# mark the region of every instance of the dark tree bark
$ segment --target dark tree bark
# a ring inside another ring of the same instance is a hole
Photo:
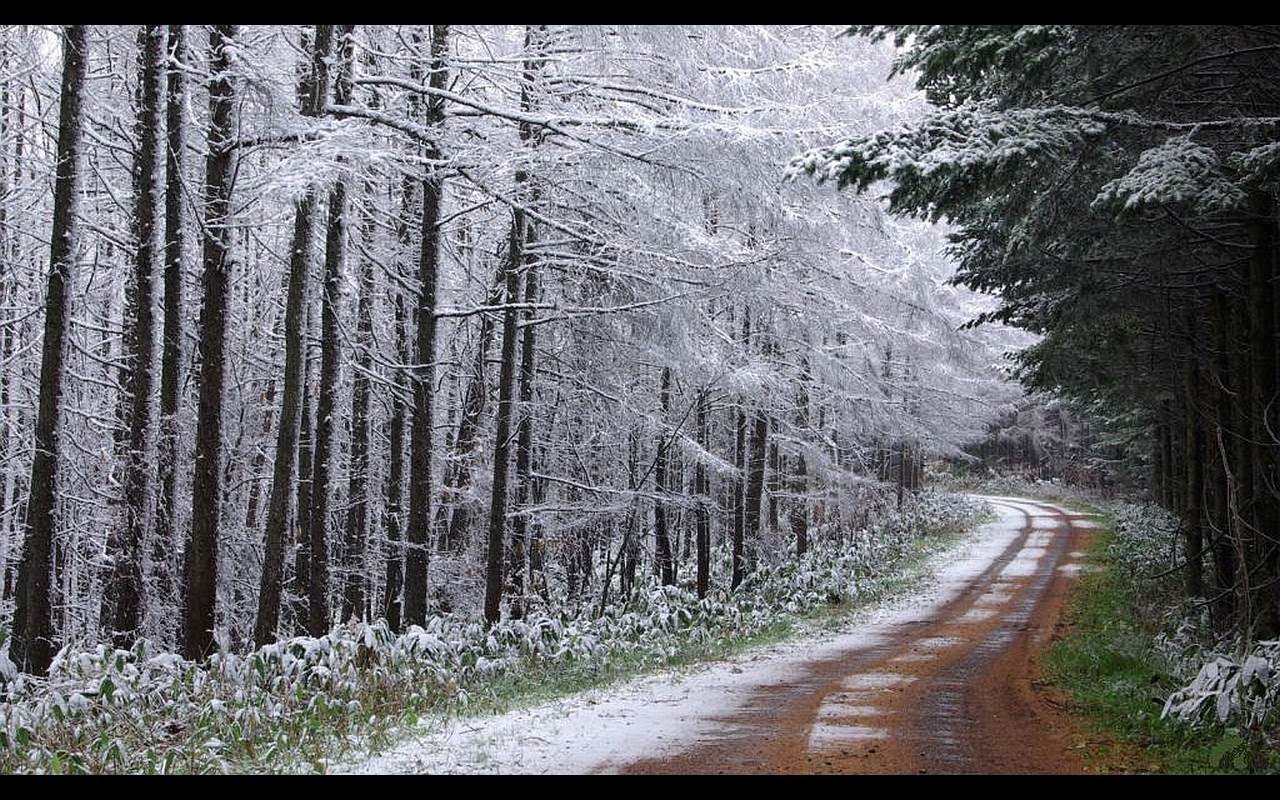
[[[157,215],[156,184],[161,126],[160,84],[165,56],[165,27],[151,24],[139,30],[139,59],[140,105],[135,130],[138,142],[134,166],[135,194],[132,232],[136,250],[128,303],[133,316],[125,361],[129,376],[129,434],[123,480],[124,527],[122,539],[107,545],[112,558],[112,569],[104,596],[104,605],[112,611],[109,624],[116,647],[130,647],[140,632],[143,599],[142,562],[148,480],[151,467],[146,452],[149,427],[154,348],[153,317],[153,286],[155,226]]]
[[[754,415],[754,421],[749,454],[744,516],[745,539],[744,548],[745,571],[749,574],[754,572],[757,567],[761,527],[763,492],[768,432],[768,417],[763,411],[757,410]]]
[[[534,313],[531,307],[524,311],[525,323],[522,327],[519,390],[519,418],[517,433],[515,509],[518,513],[512,520],[512,571],[513,593],[511,608],[512,618],[519,619],[524,615],[524,597],[531,544],[529,536],[530,519],[525,512],[530,503],[533,446],[532,437],[532,408],[534,385],[536,375],[535,354],[536,328],[532,323]],[[537,301],[537,264],[530,260],[526,265],[524,302],[530,306]],[[526,241],[531,245],[536,238],[531,225],[527,228]]]
[[[1218,625],[1223,628],[1234,625],[1238,606],[1235,592],[1236,566],[1235,529],[1237,525],[1235,509],[1230,501],[1235,459],[1231,433],[1233,405],[1230,390],[1230,351],[1232,340],[1229,319],[1229,301],[1220,288],[1213,297],[1214,348],[1213,371],[1214,427],[1206,444],[1212,456],[1211,462],[1214,466],[1214,486],[1210,493],[1212,526],[1215,531],[1212,547],[1215,601],[1211,606]]]
[[[809,510],[807,498],[808,487],[807,474],[807,464],[803,450],[798,450],[794,457],[791,488],[793,499],[791,504],[790,519],[793,536],[795,537],[797,556],[803,556],[808,548],[808,522]],[[801,358],[801,378],[798,389],[796,420],[797,431],[802,437],[809,427],[809,394],[808,385],[811,380],[807,355]]]
[[[389,458],[384,518],[385,544],[385,573],[383,603],[383,615],[392,631],[399,632],[401,627],[401,592],[403,585],[402,528],[402,495],[404,454],[405,408],[398,391],[392,391],[389,426]],[[407,363],[408,359],[405,324],[404,300],[397,290],[394,295],[394,335],[400,362]],[[396,377],[397,386],[401,382]]]
[[[370,374],[372,370],[372,297],[374,289],[374,267],[372,259],[366,256],[361,259],[360,290],[357,312],[356,337],[356,363],[353,380],[351,450],[345,556],[345,578],[342,620],[360,619],[364,614],[366,590],[365,565],[365,543],[367,538],[368,500]],[[373,245],[374,231],[372,215],[366,210],[363,215],[362,234],[366,251]],[[371,186],[366,192],[366,208],[373,199]]]
[[[1184,502],[1184,545],[1186,561],[1184,567],[1184,586],[1188,597],[1200,597],[1204,595],[1202,563],[1204,539],[1202,505],[1203,486],[1202,457],[1200,442],[1200,425],[1198,417],[1200,379],[1196,353],[1191,353],[1187,355],[1184,373],[1184,429],[1185,455],[1184,459],[1186,492]],[[1194,321],[1188,316],[1188,334],[1195,330]]]
[[[157,600],[162,604],[171,597],[173,590],[174,554],[177,550],[173,534],[176,496],[176,468],[178,457],[177,417],[179,401],[179,375],[183,352],[182,337],[183,251],[185,236],[183,221],[183,160],[185,145],[183,115],[186,102],[186,82],[182,66],[188,61],[185,25],[170,25],[168,32],[168,53],[170,61],[167,71],[166,114],[165,207],[163,329],[162,337],[157,470],[158,497],[152,546],[152,567],[155,578]],[[155,608],[156,622],[161,620],[163,612]]]
[[[191,526],[184,555],[185,596],[183,611],[183,656],[192,659],[202,659],[214,652],[214,639],[219,521],[222,399],[231,233],[230,218],[232,194],[235,90],[230,72],[232,68],[231,44],[238,32],[237,26],[223,25],[210,28],[210,54],[209,125],[204,198],[202,305],[200,328],[200,376]]]
[[[385,574],[383,598],[383,615],[392,631],[399,632],[401,627],[404,566],[403,537],[403,495],[406,406],[401,396],[408,394],[403,370],[394,370],[390,378],[394,386],[390,394],[389,441],[389,456],[384,517],[385,545]],[[397,227],[397,238],[400,248],[396,263],[397,272],[401,277],[407,273],[407,261],[412,242],[411,228],[408,222],[414,208],[415,182],[406,177],[402,182],[401,220]],[[393,336],[397,363],[408,364],[411,358],[406,323],[404,295],[398,287],[389,287],[394,310]]]
[[[493,473],[486,561],[486,589],[484,611],[486,621],[491,625],[499,622],[504,579],[503,572],[503,548],[505,537],[507,493],[515,370],[516,330],[517,311],[514,306],[519,296],[519,280],[525,234],[523,212],[516,207],[512,212],[505,280],[506,286],[504,302],[507,306],[503,313],[503,329],[499,383],[499,400],[497,410]]]
[[[304,335],[306,285],[311,245],[314,196],[310,192],[297,204],[291,251],[284,326],[285,352],[284,381],[271,490],[268,502],[264,539],[264,557],[254,635],[255,644],[260,648],[274,640],[278,627],[283,578],[284,548],[290,499],[293,493],[293,475],[298,454],[299,419],[302,401],[303,356],[305,352]]]
[[[282,397],[275,458],[264,535],[264,556],[254,634],[255,646],[262,647],[275,639],[279,626],[279,615],[284,573],[285,536],[288,524],[289,503],[294,491],[293,480],[297,457],[305,364],[306,287],[309,271],[315,209],[315,193],[309,190],[296,206],[290,256],[284,325],[285,358]],[[299,85],[303,112],[310,116],[317,116],[323,104],[323,86],[317,81],[315,69],[306,69]]]
[[[427,608],[427,576],[430,542],[430,524],[433,379],[437,322],[436,315],[436,285],[439,268],[439,215],[444,183],[440,171],[432,171],[422,182],[423,192],[419,265],[419,295],[415,315],[417,334],[413,379],[414,401],[412,421],[409,487],[409,516],[405,572],[404,612],[406,624],[421,625],[425,623]],[[431,67],[428,82],[435,89],[444,89],[448,76],[445,58],[448,51],[449,25],[433,25],[430,45]],[[444,118],[443,100],[433,95],[427,102],[426,123],[428,127],[440,126]],[[428,159],[438,159],[441,154],[429,147]]]
[[[528,559],[532,549],[529,534],[530,521],[526,512],[532,489],[532,406],[536,373],[535,361],[536,328],[532,323],[535,315],[532,307],[538,295],[537,261],[528,255],[536,240],[536,227],[526,219],[524,254],[525,287],[524,300],[529,307],[524,312],[525,323],[521,331],[521,355],[515,486],[515,508],[517,513],[512,522],[512,571],[513,593],[511,611],[513,618],[523,617],[526,583],[533,584],[532,576],[528,574]],[[528,55],[523,66],[521,89],[521,110],[526,114],[536,110],[536,77],[544,61],[541,56],[545,46],[545,26],[526,26],[525,48]],[[519,137],[525,147],[537,146],[538,138],[534,126],[526,122],[520,122]],[[530,207],[537,203],[537,189],[529,186],[520,199]],[[516,176],[517,186],[528,186],[528,175],[523,173]]]
[[[675,585],[676,580],[674,560],[668,526],[666,502],[663,498],[668,492],[668,443],[665,431],[658,437],[654,475],[656,500],[654,506],[654,522],[657,565],[662,585]],[[670,407],[671,371],[669,367],[664,367],[661,377],[660,396],[660,417],[663,423],[667,423]]]
[[[781,491],[784,478],[782,471],[782,462],[776,438],[769,440],[767,460],[768,464],[767,479],[767,493],[768,527],[771,537],[775,535],[779,528],[779,511],[778,496]],[[777,421],[770,416],[769,423],[769,429],[776,432],[778,428]]]
[[[45,317],[38,406],[22,559],[19,567],[16,606],[8,657],[22,671],[40,675],[46,674],[54,651],[51,595],[56,483],[59,452],[56,431],[61,399],[64,343],[69,321],[67,289],[72,275],[74,251],[74,206],[79,173],[77,161],[81,135],[81,104],[87,73],[86,35],[84,26],[67,26],[63,32],[63,61],[49,275],[45,303]]]
[[[311,387],[315,384],[310,364],[313,359],[310,345],[304,339],[303,382],[299,428],[298,461],[298,477],[295,503],[296,517],[293,537],[295,542],[292,606],[295,630],[304,633],[307,627],[308,607],[310,592],[310,548],[309,535],[312,506],[313,432],[313,409]],[[304,328],[310,330],[314,323],[314,313],[308,308]]]
[[[736,589],[745,578],[747,571],[747,558],[745,550],[746,515],[745,486],[747,478],[747,441],[748,423],[743,401],[740,396],[735,414],[736,418],[735,431],[735,466],[738,471],[735,481],[733,496],[734,513],[732,543],[732,557],[733,565],[731,583],[731,589]],[[742,340],[744,349],[750,345],[750,313],[748,308],[744,307]]]
[[[1256,572],[1258,637],[1273,638],[1280,633],[1280,510],[1277,506],[1277,487],[1271,483],[1277,470],[1275,439],[1280,432],[1268,429],[1268,416],[1277,402],[1274,299],[1275,208],[1271,192],[1253,189],[1249,199],[1249,238],[1252,249],[1249,264],[1248,324],[1249,408],[1251,427],[1248,432],[1252,482],[1250,488],[1253,505],[1256,562],[1250,568]]]
[[[266,450],[259,444],[255,449],[252,462],[249,468],[249,494],[246,502],[245,529],[252,530],[257,527],[262,484],[262,473],[266,460]],[[271,380],[261,398],[262,421],[261,432],[261,441],[265,442],[270,436],[275,409],[275,403],[277,392],[275,380]]]
[[[338,316],[342,278],[346,249],[346,183],[339,178],[329,192],[324,275],[321,294],[321,360],[317,402],[311,514],[309,535],[310,553],[310,570],[308,616],[308,632],[313,636],[323,636],[330,628],[328,531],[329,525],[330,476],[333,460],[338,371],[341,355],[338,334]],[[335,101],[344,105],[350,94],[351,33],[354,26],[316,26],[316,80],[320,87],[326,86],[327,79],[322,62],[334,43],[338,47]]]
[[[699,598],[705,597],[709,589],[710,557],[711,542],[710,538],[710,487],[703,458],[699,458],[695,467],[695,492],[698,496],[698,504],[695,510],[696,566],[696,587]],[[709,449],[709,439],[708,422],[709,411],[708,392],[704,388],[698,395],[696,415],[696,424],[698,443],[704,451]]]

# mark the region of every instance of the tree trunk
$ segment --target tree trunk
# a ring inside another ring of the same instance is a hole
[[[696,566],[696,585],[699,598],[705,597],[709,588],[710,556],[710,514],[708,506],[711,501],[710,488],[703,457],[699,457],[695,467],[695,492],[698,496],[698,503],[695,512]],[[709,414],[708,391],[704,389],[699,392],[697,403],[696,422],[698,443],[705,452],[709,447],[708,418]]]
[[[384,529],[386,537],[385,554],[385,574],[383,604],[383,615],[392,631],[399,632],[401,628],[401,591],[403,587],[402,487],[404,458],[405,406],[396,390],[391,395],[391,407],[389,425],[389,458],[384,519]],[[405,311],[402,297],[397,291],[394,302],[395,312],[394,335],[401,364],[408,361],[405,325]]]
[[[284,326],[285,356],[283,389],[274,466],[264,536],[264,557],[254,635],[256,646],[261,647],[275,639],[279,626],[280,601],[283,589],[285,548],[290,499],[294,492],[294,471],[299,462],[299,436],[309,438],[310,423],[305,391],[307,306],[306,302],[316,207],[315,190],[309,190],[296,205],[289,265]],[[313,66],[322,52],[314,50],[299,83],[299,98],[302,114],[312,117],[318,116],[324,105],[325,90],[322,73]],[[299,471],[306,474],[308,493],[304,501],[300,474],[298,512],[300,516],[310,509],[310,445],[304,448]],[[310,560],[303,557],[310,549],[300,546],[296,559],[295,579],[306,586],[310,568]],[[299,526],[304,532],[310,527]]]
[[[1268,429],[1268,416],[1277,400],[1276,372],[1274,283],[1275,209],[1270,191],[1252,190],[1249,200],[1251,257],[1249,261],[1248,357],[1250,373],[1249,415],[1252,425],[1248,433],[1252,482],[1250,490],[1254,509],[1256,563],[1249,565],[1256,572],[1258,637],[1273,638],[1280,634],[1280,541],[1276,538],[1280,529],[1280,511],[1277,507],[1277,488],[1273,483],[1277,469],[1275,461],[1277,431]]]
[[[383,615],[392,631],[399,632],[401,628],[403,576],[403,517],[402,498],[404,475],[404,449],[406,409],[401,392],[405,389],[402,370],[395,370],[391,375],[393,387],[390,393],[389,444],[389,458],[384,517],[385,543],[385,574],[383,604]],[[394,310],[393,336],[397,363],[408,364],[410,357],[404,297],[399,288],[392,286],[391,291]],[[399,275],[404,274],[411,242],[411,234],[408,222],[413,205],[414,183],[406,178],[402,183],[402,221],[397,227],[397,239],[401,253],[396,262]]]
[[[408,624],[424,625],[427,611],[427,575],[430,541],[430,514],[433,381],[437,319],[435,315],[437,278],[439,267],[439,235],[438,222],[444,182],[441,172],[434,171],[423,182],[422,235],[419,263],[420,292],[416,312],[417,335],[414,377],[414,404],[411,435],[409,521],[405,576],[405,617]],[[449,25],[432,26],[430,86],[442,90],[447,82],[446,56],[448,48]],[[441,125],[444,118],[443,100],[433,96],[427,102],[426,123],[429,128]],[[429,148],[428,159],[438,159],[441,154]]]
[[[171,61],[167,73],[166,112],[165,210],[163,326],[162,338],[157,471],[158,496],[152,547],[152,568],[155,579],[155,594],[159,605],[170,599],[173,591],[174,555],[177,549],[174,538],[176,493],[176,469],[178,458],[177,416],[179,403],[179,376],[183,353],[182,338],[183,250],[185,238],[182,216],[183,160],[185,145],[183,118],[186,101],[186,80],[180,64],[185,65],[188,59],[185,25],[170,25],[168,32],[168,52]],[[155,625],[167,627],[165,612],[158,607],[151,609]]]
[[[528,557],[531,551],[529,536],[530,521],[525,511],[530,504],[533,445],[532,438],[533,419],[532,408],[536,372],[535,357],[536,327],[532,324],[534,313],[532,307],[537,297],[537,265],[526,257],[524,302],[529,306],[524,313],[525,322],[521,330],[521,357],[519,387],[519,421],[517,427],[517,440],[515,490],[515,508],[518,513],[513,519],[512,573],[513,593],[511,612],[513,618],[518,619],[524,615],[524,597],[527,582],[532,585],[532,577],[527,581]],[[531,245],[536,240],[532,225],[527,225],[526,242]]]
[[[1184,391],[1185,495],[1185,511],[1184,546],[1185,551],[1184,586],[1188,597],[1202,597],[1204,593],[1202,564],[1204,539],[1202,505],[1203,488],[1202,455],[1200,444],[1198,411],[1200,380],[1196,352],[1187,354],[1184,375]],[[1188,340],[1195,340],[1190,334],[1195,330],[1194,320],[1187,316]]]
[[[365,541],[367,536],[368,495],[370,374],[372,370],[372,296],[374,289],[374,262],[366,255],[362,259],[356,333],[356,364],[353,380],[351,451],[345,557],[345,581],[342,620],[359,619],[364,613],[366,589],[365,570]],[[374,245],[374,231],[372,215],[366,210],[363,215],[362,234],[366,251]],[[366,192],[366,209],[374,199],[371,185]]]
[[[504,582],[503,561],[508,476],[514,384],[517,309],[513,308],[519,297],[519,282],[525,236],[524,214],[518,207],[512,211],[505,279],[506,287],[504,302],[507,306],[503,313],[503,329],[499,383],[499,401],[497,410],[493,473],[486,564],[486,589],[484,611],[486,621],[491,625],[499,621]]]
[[[298,477],[295,502],[296,516],[293,538],[295,543],[292,607],[294,630],[300,633],[307,629],[307,610],[310,592],[310,550],[309,535],[312,506],[313,432],[314,426],[310,387],[314,385],[310,364],[312,359],[309,342],[304,337],[303,346],[301,409],[299,427],[298,466]],[[304,330],[310,330],[314,323],[314,312],[308,304],[303,323]]]
[[[237,26],[221,25],[210,29],[210,70],[208,150],[204,198],[202,308],[200,327],[200,376],[191,526],[184,555],[185,596],[183,615],[183,657],[200,660],[214,652],[214,639],[220,499],[220,468],[222,399],[231,232],[230,219],[232,190],[235,92],[231,77],[233,41],[238,31]]]
[[[315,202],[313,194],[309,192],[296,206],[284,324],[285,353],[284,382],[271,491],[269,496],[264,539],[264,557],[254,635],[255,645],[261,647],[273,641],[278,630],[280,602],[283,578],[284,548],[290,498],[293,493],[293,476],[297,451],[305,349],[304,335],[306,285],[311,247],[312,223]]]
[[[1236,594],[1235,533],[1237,524],[1230,489],[1234,461],[1230,433],[1232,422],[1232,402],[1230,392],[1230,349],[1232,341],[1228,310],[1229,300],[1220,288],[1214,295],[1213,316],[1215,334],[1212,384],[1214,388],[1214,426],[1205,445],[1212,455],[1211,462],[1214,466],[1214,480],[1211,493],[1211,521],[1215,534],[1211,544],[1212,548],[1215,601],[1211,607],[1219,628],[1224,630],[1234,625],[1237,606]]]
[[[768,431],[768,418],[760,409],[754,413],[754,428],[751,439],[744,512],[744,533],[745,568],[748,575],[757,569],[759,552],[763,491]]]
[[[129,648],[140,633],[143,597],[142,562],[148,480],[151,466],[146,451],[150,420],[150,402],[154,353],[152,280],[157,209],[156,183],[161,125],[160,82],[164,65],[165,27],[151,24],[139,30],[139,77],[141,102],[135,129],[139,145],[134,166],[135,186],[133,237],[136,248],[129,304],[133,312],[131,350],[125,357],[130,376],[129,445],[124,467],[123,498],[125,517],[123,540],[107,547],[113,558],[113,566],[103,602],[115,612],[110,622],[116,647]]]
[[[56,431],[61,399],[64,342],[70,319],[66,300],[74,262],[74,207],[78,181],[78,155],[81,132],[80,111],[87,71],[85,27],[72,25],[63,30],[63,62],[50,260],[46,299],[39,396],[22,560],[19,568],[17,598],[9,649],[10,660],[22,671],[40,675],[46,674],[54,652],[51,600],[51,583],[58,449]]]
[[[668,491],[668,447],[666,434],[664,429],[658,435],[654,475],[655,494],[658,496],[654,504],[654,518],[657,566],[662,586],[675,585],[676,579],[674,560],[668,527],[666,502],[664,498]],[[670,409],[671,367],[664,367],[661,376],[660,401],[660,419],[664,426],[667,422]]]
[[[745,485],[747,481],[747,448],[748,422],[743,400],[740,396],[736,416],[735,466],[738,472],[735,481],[733,497],[734,511],[732,547],[732,559],[733,563],[731,589],[736,589],[746,577],[747,571],[746,537],[747,523]],[[742,340],[744,349],[748,348],[750,343],[750,322],[749,309],[744,307],[743,318]]]
[[[330,628],[328,528],[331,462],[334,456],[334,418],[337,408],[337,385],[340,351],[338,336],[338,311],[346,246],[346,185],[340,178],[329,192],[324,274],[321,290],[321,361],[318,387],[311,495],[312,506],[308,539],[310,547],[310,569],[308,603],[308,633],[313,636],[323,636]],[[338,86],[349,85],[351,52],[350,33],[353,26],[318,25],[316,29],[314,66],[318,92],[326,92],[329,52],[336,36],[338,48]]]

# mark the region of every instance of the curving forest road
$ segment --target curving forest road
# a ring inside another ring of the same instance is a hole
[[[590,693],[543,707],[482,720],[461,721],[356,768],[376,772],[834,773],[851,774],[952,773],[1080,773],[1084,768],[1070,733],[1070,724],[1047,691],[1036,683],[1038,655],[1053,633],[1064,596],[1080,567],[1089,520],[1054,506],[1023,499],[987,497],[1000,515],[941,567],[937,585],[856,622],[833,639],[793,643],[735,659],[690,676],[649,678],[606,693]]]

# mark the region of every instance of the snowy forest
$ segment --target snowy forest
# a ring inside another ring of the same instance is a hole
[[[968,500],[928,490],[943,471],[1001,466],[1149,499],[1176,520],[1168,568],[1217,633],[1254,641],[1280,636],[1280,500],[1276,253],[1280,30],[1272,27],[887,26],[5,26],[0,29],[0,677],[11,703],[0,717],[0,764],[106,771],[221,770],[236,757],[152,746],[135,752],[70,721],[92,704],[187,704],[187,725],[269,760],[254,732],[270,717],[280,753],[310,741],[315,724],[400,693],[398,713],[477,691],[469,680],[537,663],[584,662],[704,618],[731,618],[730,637],[767,629],[766,597],[794,606],[832,601],[824,580],[871,586],[920,525],[959,530],[981,516]],[[65,737],[35,754],[36,718]],[[227,713],[212,683],[240,691]]]

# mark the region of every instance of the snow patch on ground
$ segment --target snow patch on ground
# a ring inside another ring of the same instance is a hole
[[[536,707],[485,718],[435,720],[421,724],[404,744],[362,763],[331,764],[332,773],[542,773],[575,774],[604,770],[641,758],[683,750],[724,730],[723,720],[742,708],[758,687],[788,682],[799,676],[805,663],[883,643],[888,630],[930,616],[955,597],[1017,538],[1026,518],[1022,510],[995,504],[999,519],[975,529],[971,539],[955,550],[936,556],[932,565],[938,576],[928,587],[856,613],[839,633],[815,632],[722,661],[677,672],[640,678],[619,686],[585,692]],[[824,724],[815,728],[810,741],[876,736],[876,728]],[[902,676],[877,673],[865,675],[857,690],[879,689],[869,684]]]

